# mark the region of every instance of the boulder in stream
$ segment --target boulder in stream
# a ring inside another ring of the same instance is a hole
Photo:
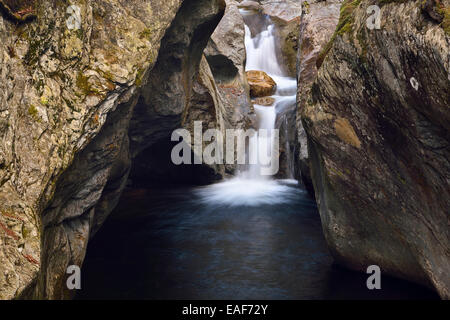
[[[258,105],[265,106],[272,106],[275,102],[275,98],[271,97],[260,97],[252,100],[253,103]]]
[[[250,93],[252,97],[264,97],[269,96],[274,94],[276,90],[276,82],[266,73],[263,71],[251,70],[246,72],[249,85],[250,85]]]

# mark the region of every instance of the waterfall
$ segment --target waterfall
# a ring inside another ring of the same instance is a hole
[[[249,149],[270,149],[269,154],[278,156],[278,150],[274,150],[274,137],[273,130],[276,129],[277,118],[283,117],[295,105],[297,84],[296,79],[287,76],[278,60],[276,51],[277,47],[274,25],[268,16],[264,16],[241,9],[241,13],[244,17],[250,15],[264,20],[263,29],[252,37],[248,24],[245,28],[245,40],[247,60],[246,65],[246,71],[253,70],[264,71],[277,83],[276,93],[272,96],[275,102],[272,106],[265,106],[254,104],[257,121],[257,129],[267,129],[268,136],[258,135],[257,139],[250,138],[249,143]],[[273,177],[261,174],[261,165],[259,157],[256,165],[247,165],[245,170],[241,171],[234,178],[205,187],[199,188],[198,192],[205,202],[235,206],[243,205],[256,206],[263,204],[275,204],[289,202],[290,187],[298,182],[294,180],[274,180]]]
[[[276,46],[275,29],[273,24],[268,25],[266,30],[264,30],[254,38],[251,37],[251,33],[248,26],[245,24],[245,42],[247,55],[246,70],[259,70],[264,71],[270,75],[275,75],[282,76],[283,72],[276,55]]]
[[[283,68],[277,56],[277,49],[275,27],[271,20],[268,16],[260,16],[264,20],[263,29],[253,37],[252,36],[249,26],[245,24],[245,42],[247,59],[246,64],[246,71],[253,70],[265,71],[277,84],[277,89],[275,93],[272,97],[275,101],[272,106],[262,106],[255,103],[254,107],[257,118],[258,129],[266,129],[272,132],[276,127],[276,122],[277,118],[281,118],[285,123],[285,130],[287,125],[285,115],[295,107],[296,99],[297,82],[295,78],[288,77]],[[267,142],[264,138],[255,139],[250,143],[258,143],[259,149],[264,144],[268,144],[273,155],[274,151],[273,135],[270,135]],[[243,175],[253,179],[264,178],[258,173],[260,166],[250,166],[248,173],[244,173]],[[253,12],[242,9],[240,11],[243,16],[254,16]],[[288,160],[291,158],[287,141],[285,148]],[[293,177],[290,161],[288,161],[289,173],[290,177]],[[284,136],[287,136],[287,129]]]

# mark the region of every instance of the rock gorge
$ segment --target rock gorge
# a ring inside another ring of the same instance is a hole
[[[205,185],[233,175],[239,170],[235,165],[174,166],[170,160],[171,132],[179,127],[193,131],[194,121],[204,121],[204,129],[215,128],[221,130],[254,128],[256,120],[253,104],[271,105],[270,97],[252,99],[245,68],[246,60],[244,18],[252,34],[262,27],[258,21],[241,16],[239,8],[267,15],[276,27],[277,55],[284,63],[286,73],[297,78],[297,102],[277,115],[276,127],[280,129],[280,178],[295,176],[316,200],[326,241],[337,264],[362,272],[371,264],[379,265],[385,273],[433,288],[444,300],[450,297],[449,175],[450,35],[449,0],[402,1],[376,0],[274,1],[198,0],[99,0],[67,1],[0,0],[0,299],[66,299],[74,296],[65,286],[67,265],[83,265],[88,244],[116,206],[126,186]],[[369,5],[380,6],[380,29],[367,28]],[[81,8],[79,29],[69,25],[69,4]]]

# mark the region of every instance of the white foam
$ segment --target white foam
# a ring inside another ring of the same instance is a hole
[[[241,176],[215,184],[199,188],[195,191],[200,197],[200,201],[212,205],[245,206],[251,206],[268,205],[289,203],[303,191],[293,186],[297,184],[297,180],[280,180],[246,179]]]

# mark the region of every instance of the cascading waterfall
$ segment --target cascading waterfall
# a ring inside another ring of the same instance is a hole
[[[257,118],[257,129],[266,129],[267,136],[259,134],[257,138],[250,139],[250,149],[259,150],[268,150],[271,156],[278,156],[278,150],[274,150],[274,131],[277,117],[282,115],[295,105],[297,84],[296,79],[287,76],[277,58],[275,28],[269,17],[265,16],[261,19],[266,19],[264,30],[252,37],[249,27],[245,25],[245,41],[247,57],[246,70],[254,70],[263,71],[273,78],[277,85],[276,93],[271,97],[275,100],[273,106],[265,106],[253,104]],[[254,206],[265,204],[283,203],[291,201],[289,194],[292,189],[292,185],[297,184],[297,180],[275,180],[270,176],[261,174],[261,160],[258,156],[256,165],[247,165],[245,170],[232,179],[205,187],[199,189],[199,193],[205,202],[223,203],[229,205],[245,205]],[[241,9],[241,13],[244,17],[255,13]]]
[[[263,106],[256,104],[254,106],[258,121],[258,129],[267,129],[271,131],[275,129],[277,117],[282,117],[296,104],[296,95],[297,83],[296,79],[287,76],[278,60],[276,52],[277,45],[276,44],[275,27],[268,17],[264,17],[267,21],[265,29],[252,38],[249,27],[245,25],[245,42],[247,55],[246,70],[258,70],[266,72],[277,84],[277,89],[274,95],[271,97],[275,99],[273,106]],[[256,170],[250,170],[250,177],[254,179],[260,177]],[[254,14],[245,10],[241,10],[241,15]],[[259,144],[266,143],[260,139]],[[273,141],[271,141],[272,149],[273,154]],[[287,145],[286,149],[287,153],[289,149]],[[287,173],[292,176],[291,172]]]

